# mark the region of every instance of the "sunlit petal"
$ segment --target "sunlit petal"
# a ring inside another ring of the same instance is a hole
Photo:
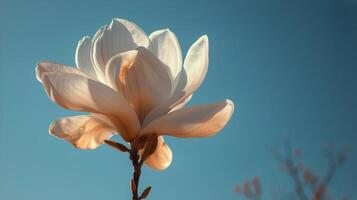
[[[62,138],[73,144],[76,147],[82,149],[95,149],[106,140],[115,134],[115,129],[109,125],[106,121],[95,116],[85,115],[79,116],[67,117],[56,120],[52,122],[49,129],[49,133],[60,138]]]
[[[121,122],[125,121],[126,130],[121,133],[122,137],[126,140],[130,140],[136,137],[141,127],[134,111],[120,94],[109,87],[101,83],[77,74],[63,73],[55,73],[44,73],[42,76],[43,85],[50,99],[59,105],[67,109],[89,112],[98,113],[113,117],[114,116]]]
[[[76,68],[61,64],[49,62],[44,61],[46,62],[41,62],[37,64],[35,69],[36,73],[36,77],[38,81],[42,83],[42,75],[45,73],[52,72],[56,72],[69,73],[76,74],[84,76],[86,76],[87,75],[77,69]]]
[[[183,108],[192,98],[193,95],[189,95],[191,96],[186,97],[182,102],[170,110],[170,112]]]
[[[85,37],[84,37],[79,41],[77,46],[76,53],[75,57],[76,65],[81,71],[87,74],[87,75],[96,79],[97,77],[96,73],[92,64],[90,52],[91,52],[92,44],[92,40],[87,36]]]
[[[167,29],[163,30],[161,30],[153,32],[149,37],[151,42],[149,48],[150,51],[155,55],[164,63],[170,68],[170,72],[172,76],[173,80],[173,87],[175,88],[179,78],[179,74],[182,68],[182,54],[180,45],[174,33]]]
[[[190,48],[185,58],[183,70],[180,74],[180,78],[174,92],[169,100],[164,104],[149,113],[149,114],[145,120],[144,125],[145,126],[150,122],[155,119],[167,113],[175,107],[182,103],[186,101],[189,96],[193,94],[199,87],[204,79],[206,75],[208,67],[208,59],[209,49],[208,38],[206,35],[199,38]]]
[[[215,104],[203,105],[196,106],[189,108],[183,108],[169,113],[157,119],[152,122],[142,131],[144,135],[154,133],[160,135],[167,135],[182,138],[208,137],[213,135],[220,131],[226,125],[234,111],[234,106],[233,102],[229,100],[225,100]]]
[[[104,71],[105,66],[110,58],[115,55],[126,51],[135,49],[139,46],[143,46],[147,47],[149,44],[149,40],[145,33],[136,25],[133,23],[123,19],[113,19],[109,26],[104,27],[98,31],[93,42],[92,57],[97,67]]]
[[[165,142],[162,136],[159,136],[158,139],[158,145],[154,153],[148,157],[145,161],[145,165],[146,164],[150,167],[156,170],[164,170],[168,167],[170,166],[173,157],[172,152],[170,148]]]
[[[168,67],[159,60],[145,48],[139,47],[137,50],[129,51],[114,56],[108,63],[106,70],[106,75],[111,86],[122,93],[135,109],[135,110],[141,121],[143,121],[148,112],[152,110],[155,107],[163,103],[169,98],[172,89],[172,85]]]

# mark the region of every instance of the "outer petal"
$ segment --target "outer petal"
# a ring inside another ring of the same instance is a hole
[[[52,122],[49,129],[49,133],[60,138],[62,138],[73,144],[76,147],[82,149],[95,149],[107,139],[114,135],[116,131],[106,122],[99,118],[94,116],[86,115],[80,116],[66,117]]]
[[[41,62],[37,64],[35,69],[36,73],[36,77],[38,81],[42,83],[42,75],[45,73],[52,72],[56,72],[69,73],[76,74],[84,76],[86,76],[84,73],[73,67],[68,66],[66,65],[49,62]]]
[[[133,39],[134,43],[138,46],[148,47],[150,42],[149,38],[148,37],[144,31],[138,26],[134,23],[124,19],[117,18],[113,19],[119,22],[124,26],[126,27],[126,28],[130,33]]]
[[[172,152],[168,145],[164,142],[164,140],[162,136],[159,136],[158,139],[158,145],[156,151],[146,159],[145,164],[146,164],[150,167],[157,170],[165,170],[171,164],[173,155],[172,156]]]
[[[113,57],[108,63],[106,69],[106,73],[107,79],[114,88],[121,91],[122,93],[135,109],[140,120],[143,121],[148,112],[152,110],[155,107],[166,101],[170,96],[172,88],[172,84],[168,67],[159,60],[146,49],[140,46],[137,50],[130,51],[119,54]]]
[[[50,99],[62,107],[73,110],[90,112],[103,114],[117,120],[119,125],[125,122],[125,130],[120,134],[124,139],[128,141],[136,137],[140,129],[140,125],[135,113],[131,108],[127,102],[121,95],[105,85],[81,75],[66,73],[46,73],[42,75],[43,85]]]
[[[93,60],[99,68],[103,71],[108,60],[113,56],[120,53],[137,48],[139,46],[143,46],[147,47],[149,44],[149,40],[145,33],[137,26],[133,23],[122,19],[113,19],[110,25],[105,27],[101,30],[98,31],[93,42],[92,56]]]
[[[193,95],[189,95],[191,96],[186,97],[182,102],[170,110],[170,112],[183,108],[192,98]]]
[[[184,68],[180,75],[180,79],[176,88],[169,101],[165,104],[152,111],[145,120],[144,126],[154,119],[163,115],[167,113],[175,107],[184,102],[192,93],[196,91],[203,81],[207,72],[208,66],[208,61],[209,49],[208,38],[206,35],[201,37],[192,45],[188,51],[187,55],[184,62]]]
[[[92,44],[90,54],[92,63],[95,71],[97,75],[98,80],[99,80],[104,83],[106,83],[106,82],[103,70],[104,62],[102,59],[101,52],[101,47],[99,44],[100,40],[102,40],[104,30],[107,28],[107,25],[106,25],[97,30],[92,40]]]
[[[90,54],[92,46],[92,40],[87,36],[85,36],[79,41],[77,46],[75,58],[76,64],[78,68],[89,76],[95,78],[96,80],[97,76],[91,61],[91,57]]]
[[[229,100],[226,100],[215,104],[196,106],[189,108],[185,108],[174,111],[167,114],[150,123],[143,131],[143,135],[153,133],[160,135],[167,135],[182,138],[208,137],[213,135],[220,131],[226,125],[230,118],[234,110],[234,106],[233,102]]]
[[[182,55],[181,48],[177,39],[174,33],[167,29],[163,30],[159,30],[152,33],[149,37],[151,41],[149,48],[150,51],[155,55],[164,63],[169,66],[171,75],[172,75],[174,87],[175,88],[179,78],[179,74],[181,70],[182,66]]]

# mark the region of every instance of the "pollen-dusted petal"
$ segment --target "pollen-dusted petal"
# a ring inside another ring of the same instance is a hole
[[[170,148],[165,142],[162,136],[159,136],[158,139],[158,144],[156,149],[154,153],[148,157],[145,161],[145,164],[152,168],[156,170],[164,170],[168,167],[170,166],[173,157],[172,152]]]
[[[92,40],[87,36],[85,36],[79,41],[76,49],[76,53],[75,57],[76,65],[81,71],[87,74],[87,75],[96,79],[97,77],[96,73],[92,64],[90,52],[91,52],[92,44]]]
[[[64,108],[72,110],[90,112],[103,114],[117,119],[120,123],[125,122],[126,131],[120,134],[124,139],[128,141],[136,137],[140,128],[140,124],[134,111],[127,102],[120,94],[109,87],[99,82],[78,74],[62,73],[56,73],[44,73],[42,76],[43,86],[50,99]]]
[[[189,49],[184,62],[183,68],[180,74],[180,78],[176,87],[170,99],[164,104],[154,110],[149,114],[145,120],[144,125],[145,126],[150,122],[155,119],[167,113],[174,108],[180,104],[187,102],[187,98],[195,92],[199,87],[203,81],[206,75],[208,67],[208,63],[209,47],[208,37],[205,35],[199,38]]]
[[[179,74],[182,68],[182,54],[180,45],[174,33],[169,30],[170,29],[167,29],[163,30],[159,30],[152,33],[151,33],[149,37],[151,42],[149,47],[148,49],[170,68],[170,72],[172,76],[173,80],[173,87],[175,88],[179,78]]]
[[[42,83],[42,76],[44,73],[53,72],[57,72],[68,73],[77,74],[81,75],[86,76],[84,73],[77,69],[76,68],[61,64],[54,63],[45,61],[46,62],[41,62],[37,64],[35,69],[36,73],[36,77],[38,81]]]
[[[150,134],[154,133],[160,135],[165,135],[177,137],[182,138],[187,138],[208,137],[213,135],[219,132],[226,125],[234,111],[234,105],[232,101],[228,100],[224,100],[215,104],[202,105],[196,106],[189,108],[183,108],[169,113],[155,120],[142,130],[142,134]]]
[[[106,140],[115,134],[115,129],[109,125],[106,121],[95,116],[87,115],[82,115],[80,116],[67,117],[56,120],[52,122],[49,128],[49,133],[60,138],[62,138],[73,144],[76,147],[82,149],[95,149]]]
[[[139,47],[137,50],[129,51],[114,56],[108,63],[106,67],[106,76],[112,87],[120,91],[134,108],[141,121],[143,121],[145,117],[152,109],[166,101],[169,97],[172,89],[170,74],[168,67],[159,60],[144,47]]]
[[[147,47],[149,44],[149,40],[145,33],[135,24],[126,20],[120,19],[113,19],[109,26],[105,26],[97,35],[93,41],[93,45],[92,56],[97,66],[104,72],[105,66],[110,58],[117,54],[137,48],[139,46],[143,46]]]

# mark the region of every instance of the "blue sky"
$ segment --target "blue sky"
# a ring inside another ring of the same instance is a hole
[[[260,176],[263,184],[264,199],[271,199],[273,191],[283,187],[287,191],[292,190],[289,178],[281,172],[267,149],[278,144],[282,135],[288,136],[294,145],[300,147],[307,164],[323,174],[326,164],[321,156],[320,147],[325,143],[349,146],[349,158],[332,183],[333,192],[339,195],[349,195],[353,200],[357,198],[354,188],[357,184],[356,137],[357,87],[357,2],[353,0],[331,1],[240,0],[204,1],[129,1],[112,0],[106,1],[0,0],[0,185],[0,199],[8,200],[27,199],[45,200],[80,199],[130,199],[129,183],[131,171],[127,155],[118,153],[104,146],[94,151],[83,151],[75,149],[69,144],[47,134],[48,126],[52,120],[64,116],[78,114],[60,108],[50,101],[35,78],[34,68],[37,61],[48,60],[73,65],[76,44],[83,35],[93,35],[99,27],[109,22],[114,17],[124,18],[135,22],[148,33],[158,29],[169,28],[177,35],[184,53],[199,36],[207,34],[210,40],[210,62],[208,74],[202,86],[194,95],[190,105],[214,102],[226,98],[233,99],[237,108],[232,119],[225,129],[215,137],[203,139],[188,139],[166,138],[174,153],[174,159],[170,168],[162,173],[144,168],[141,186],[152,185],[153,189],[150,199],[168,199],[172,200],[187,199],[239,199],[233,191],[235,185],[254,176]]]

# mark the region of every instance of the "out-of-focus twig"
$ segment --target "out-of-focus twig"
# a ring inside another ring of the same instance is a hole
[[[302,171],[296,163],[295,161],[296,157],[301,157],[301,150],[297,149],[293,152],[290,142],[286,140],[285,145],[285,150],[286,152],[285,159],[281,158],[277,161],[285,165],[286,169],[285,171],[289,174],[293,181],[295,187],[295,191],[297,195],[300,200],[326,200],[329,193],[329,185],[334,176],[337,169],[339,167],[345,162],[347,150],[343,150],[337,153],[331,148],[327,149],[325,153],[328,165],[327,173],[323,176],[319,177],[310,170],[308,169],[304,169],[304,173],[299,173]],[[312,191],[312,196],[309,198],[304,190],[308,185]],[[303,177],[304,182],[300,179]]]
[[[241,194],[246,198],[252,200],[259,200],[261,199],[262,189],[259,177],[255,177],[250,181],[247,180],[243,182],[242,186],[236,186],[235,191],[237,192],[235,193]]]
[[[301,151],[299,148],[293,149],[289,141],[285,139],[284,144],[284,151],[282,152],[274,148],[270,149],[273,156],[278,162],[282,168],[291,178],[294,184],[295,194],[289,194],[281,192],[274,195],[273,199],[276,200],[296,199],[303,200],[333,200],[332,195],[329,189],[329,186],[336,173],[337,169],[345,163],[347,155],[347,148],[343,148],[338,152],[333,146],[329,146],[324,151],[328,166],[326,174],[322,176],[318,176],[311,170],[304,165],[301,160]],[[243,197],[252,200],[259,200],[261,197],[262,190],[259,179],[253,179],[253,181],[245,181],[242,187],[237,186],[236,192],[243,194]],[[343,197],[342,200],[347,200],[347,197]],[[309,192],[304,191],[309,188]]]

